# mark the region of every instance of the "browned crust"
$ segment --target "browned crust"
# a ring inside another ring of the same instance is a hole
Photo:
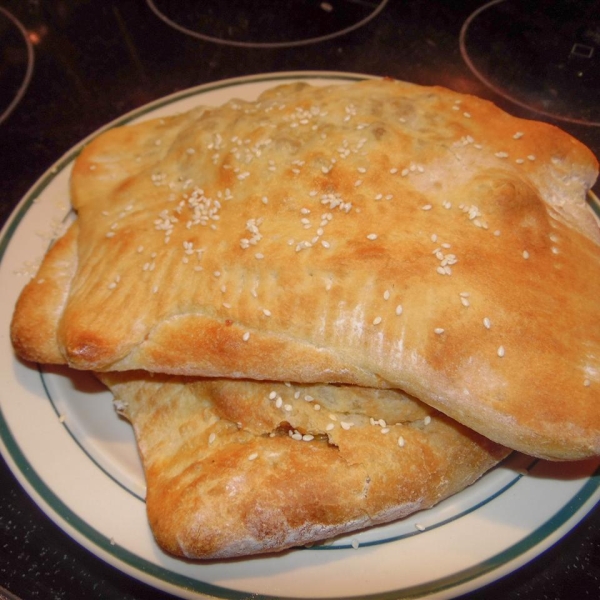
[[[286,386],[282,384],[235,381],[204,381],[137,374],[100,374],[121,403],[135,430],[147,480],[147,511],[152,530],[161,547],[172,554],[193,558],[225,558],[285,550],[290,547],[309,544],[377,524],[386,523],[431,506],[471,484],[509,452],[398,392],[331,386]],[[294,439],[288,432],[311,436],[315,439]]]
[[[585,193],[596,177],[597,161],[584,146],[554,126],[513,118],[485,101],[443,90],[385,80],[322,89],[294,85],[266,92],[258,104],[239,102],[214,110],[202,110],[170,120],[116,130],[92,142],[74,167],[73,202],[79,212],[78,265],[65,306],[47,330],[57,332],[46,353],[18,344],[18,352],[47,361],[60,356],[74,368],[100,370],[142,369],[180,374],[346,383],[401,388],[497,442],[546,459],[574,459],[600,454],[599,359],[600,236],[592,215],[585,207]],[[32,312],[47,301],[28,286],[22,305]],[[335,193],[349,204],[335,205]],[[311,247],[297,247],[305,240],[315,240]],[[447,266],[452,276],[438,274]]]

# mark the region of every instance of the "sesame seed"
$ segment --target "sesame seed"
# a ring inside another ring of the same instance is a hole
[[[591,381],[589,379],[585,379],[584,381],[584,385],[585,387],[589,387],[591,385]]]
[[[403,436],[399,436],[398,440],[397,442],[399,447],[401,447],[401,448],[405,446],[405,438],[404,440]]]
[[[378,316],[373,321],[373,325],[379,325],[382,321],[382,317]]]
[[[343,430],[349,430],[354,424],[355,423],[342,421],[341,420],[340,424]]]
[[[258,457],[258,453],[254,452],[248,456],[248,460],[252,461],[256,459]]]
[[[531,161],[535,161],[536,160],[536,156],[531,154],[527,156],[527,159]]]
[[[304,434],[302,438],[303,441],[310,441],[314,440],[314,436],[310,434]]]
[[[265,316],[271,316],[272,313],[271,312],[269,309],[263,308],[262,311]]]
[[[435,328],[434,331],[437,335],[439,335],[443,334],[445,330],[443,328],[437,327],[439,328]]]
[[[524,133],[519,131],[513,135],[513,139],[517,140],[523,137]]]
[[[502,151],[494,153],[496,154],[494,155],[499,158],[506,158],[509,156],[507,152]]]
[[[503,346],[499,346],[499,347],[497,351],[497,355],[500,357],[504,357],[505,355],[505,349]]]
[[[427,205],[421,206],[422,210],[427,211],[432,209],[432,205],[430,204],[425,204]]]
[[[269,395],[269,399],[272,400],[274,400],[277,396],[277,392],[275,391],[271,391]]]
[[[351,544],[354,549],[358,549],[359,547],[359,541],[355,539],[353,539],[351,543]]]
[[[209,445],[213,443],[214,442],[216,438],[216,434],[214,432],[210,434],[208,440]]]
[[[522,255],[524,259],[528,259],[530,256],[529,252],[526,250],[524,251],[523,251]]]
[[[330,423],[325,427],[326,431],[330,431],[334,429],[335,427],[336,426],[332,423]]]
[[[490,329],[491,327],[491,322],[489,318],[487,317],[486,316],[483,320],[484,327],[487,329]]]
[[[403,311],[403,306],[399,304],[399,305],[396,306],[395,312],[397,316],[401,315]]]
[[[283,405],[283,400],[280,395],[276,399],[275,404],[276,408],[280,409]]]
[[[385,291],[383,295],[384,300],[389,300],[390,296],[390,294],[389,290],[385,290]]]
[[[376,240],[378,237],[378,235],[374,233],[371,233],[366,236],[368,240]]]
[[[250,332],[246,331],[243,335],[242,337],[243,341],[248,341],[250,336]]]
[[[423,531],[425,530],[425,526],[421,524],[417,523],[416,522],[415,527],[418,531]]]
[[[424,425],[429,425],[431,422],[431,416],[427,415],[424,419]]]
[[[463,116],[466,118],[471,118],[471,114],[468,112],[463,112]]]

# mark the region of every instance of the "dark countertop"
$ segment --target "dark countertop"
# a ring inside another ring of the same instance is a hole
[[[177,3],[179,24],[206,23],[204,34],[229,36],[241,45],[222,44],[172,28],[151,9],[169,6],[164,2],[0,0],[0,215],[2,225],[16,204],[44,171],[75,144],[106,123],[128,111],[173,92],[215,80],[256,73],[304,70],[337,70],[383,75],[423,84],[438,84],[488,98],[515,115],[547,120],[565,128],[600,154],[600,131],[598,113],[598,70],[600,51],[600,2],[540,2],[524,22],[537,24],[527,37],[516,19],[528,3],[467,1],[462,3],[410,1],[282,2],[231,2],[239,11],[210,9],[204,21],[195,18],[193,0]],[[169,597],[123,574],[81,548],[38,509],[0,458],[0,585],[23,599],[165,599]],[[538,558],[515,573],[464,598],[471,600],[559,600],[600,598],[600,506],[572,531]],[[492,23],[517,41],[518,54],[512,57],[507,43],[495,38]],[[302,35],[324,38],[319,42],[280,46],[291,39],[298,41]],[[354,25],[379,10],[378,5],[385,4],[371,20],[353,29]],[[547,35],[564,22],[563,35]],[[274,15],[261,8],[277,6],[281,14]],[[29,48],[17,23],[21,24],[29,40]],[[275,46],[251,46],[253,40]],[[336,29],[348,29],[344,35],[334,36]],[[222,20],[232,16],[232,22],[222,27]],[[462,28],[471,18],[470,29]]]

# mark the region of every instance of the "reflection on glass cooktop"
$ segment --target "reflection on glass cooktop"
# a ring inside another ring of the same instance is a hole
[[[476,10],[466,21],[461,32],[461,54],[476,76],[500,95],[539,114],[586,125],[600,126],[600,3],[596,0],[564,0],[560,2],[549,0],[526,3],[515,0],[494,0]]]
[[[148,5],[157,16],[170,26],[190,36],[226,45],[252,47],[289,47],[319,42],[343,35],[360,27],[370,21],[384,8],[388,0],[294,0],[286,2],[273,2],[269,0],[243,0],[211,2],[198,2],[194,0],[182,0],[176,3],[165,0],[147,0]]]
[[[0,124],[7,118],[20,101],[28,86],[32,76],[34,56],[32,46],[27,32],[23,26],[11,13],[0,7]]]

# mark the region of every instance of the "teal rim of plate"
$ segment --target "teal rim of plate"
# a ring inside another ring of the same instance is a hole
[[[85,540],[114,560],[104,559],[118,569],[123,564],[134,570],[141,581],[167,591],[160,583],[226,600],[278,600],[279,597],[229,589],[182,575],[148,561],[121,547],[112,540],[92,527],[71,510],[44,481],[27,459],[13,435],[0,407],[0,438],[20,474],[57,518]],[[488,559],[451,575],[418,585],[386,592],[342,598],[337,600],[382,600],[415,599],[465,585],[496,570],[521,557],[549,538],[568,522],[578,516],[582,518],[592,509],[593,505],[582,514],[578,514],[600,489],[600,466],[567,503],[543,524],[517,543]],[[236,86],[273,81],[320,79],[334,81],[357,81],[371,77],[367,75],[322,71],[311,72],[286,72],[222,80],[181,91],[138,108],[115,120],[95,132],[64,155],[38,180],[11,214],[0,239],[0,263],[21,221],[37,197],[41,195],[58,173],[67,168],[90,140],[110,128],[128,123],[166,105],[200,94]],[[600,199],[592,194],[592,208],[600,218]],[[285,600],[307,600],[289,596]],[[328,600],[315,597],[310,600]]]

